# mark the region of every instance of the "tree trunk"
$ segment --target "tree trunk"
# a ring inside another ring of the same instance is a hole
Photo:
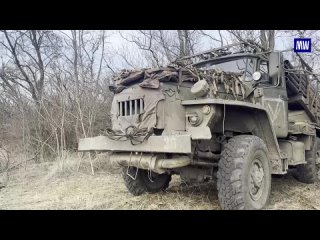
[[[260,39],[261,45],[266,51],[268,48],[266,34],[266,30],[260,30]]]
[[[185,43],[184,45],[185,49],[184,53],[185,51],[185,56],[191,55],[190,54],[190,50],[191,48],[190,43],[189,34],[188,30],[184,30],[184,39]]]
[[[185,51],[185,47],[184,43],[185,45],[183,34],[183,30],[176,30],[178,31],[179,45],[180,53],[180,57],[184,57],[185,55],[185,53],[184,49]]]
[[[275,30],[269,30],[268,35],[268,44],[269,42],[268,50],[270,51],[274,51],[275,45]]]

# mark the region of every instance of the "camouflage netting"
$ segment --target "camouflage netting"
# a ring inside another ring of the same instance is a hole
[[[165,82],[169,81],[176,82],[183,82],[188,81],[195,82],[201,79],[205,79],[211,87],[212,92],[215,96],[218,90],[217,85],[219,83],[223,83],[226,93],[232,93],[235,98],[237,98],[237,95],[245,96],[245,85],[243,82],[244,74],[235,73],[220,71],[213,69],[208,70],[202,69],[198,69],[190,65],[182,67],[174,64],[165,67],[155,68],[149,69],[133,70],[131,71],[127,70],[123,70],[117,75],[113,79],[116,84],[116,88],[115,92],[118,93],[122,91],[130,85],[138,83],[140,87],[145,88],[158,89],[160,85],[160,82]]]
[[[133,70],[122,70],[118,75],[114,76],[113,80],[115,81],[117,87],[116,94],[120,92],[128,86],[139,82],[139,86],[143,88],[151,88],[155,89],[159,88],[161,82],[166,82],[170,81],[174,82],[178,82],[180,77],[181,82],[188,81],[197,81],[198,79],[197,73],[187,68],[180,68],[173,65],[168,65],[170,66],[149,69]]]

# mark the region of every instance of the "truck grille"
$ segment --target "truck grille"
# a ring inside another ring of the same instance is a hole
[[[139,99],[124,101],[118,102],[119,117],[120,116],[128,116],[140,114],[144,112],[144,101],[141,97],[141,99]]]

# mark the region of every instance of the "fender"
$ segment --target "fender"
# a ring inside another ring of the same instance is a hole
[[[182,105],[186,106],[195,105],[219,105],[222,111],[223,119],[225,120],[218,121],[213,131],[220,132],[222,128],[226,131],[240,132],[246,134],[250,133],[259,137],[265,142],[269,152],[269,157],[271,164],[273,174],[282,174],[286,173],[287,167],[287,163],[283,162],[280,154],[280,150],[276,135],[271,122],[271,118],[267,110],[261,105],[242,101],[219,99],[201,99],[197,100],[190,100],[182,101]]]

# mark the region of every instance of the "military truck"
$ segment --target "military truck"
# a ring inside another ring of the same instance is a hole
[[[172,174],[178,174],[185,183],[213,181],[217,183],[218,197],[222,209],[262,209],[266,207],[270,195],[272,175],[282,175],[292,172],[296,179],[304,183],[313,183],[318,179],[319,157],[319,122],[320,106],[318,94],[318,77],[300,55],[295,56],[299,63],[296,67],[289,61],[284,58],[284,53],[277,51],[272,52],[261,49],[252,43],[246,42],[226,46],[179,59],[165,67],[138,70],[134,71],[124,70],[114,77],[114,85],[109,87],[114,93],[111,109],[112,128],[108,129],[100,136],[79,139],[78,151],[103,151],[110,152],[110,160],[122,166],[124,182],[129,192],[135,195],[158,192],[168,188]]]

